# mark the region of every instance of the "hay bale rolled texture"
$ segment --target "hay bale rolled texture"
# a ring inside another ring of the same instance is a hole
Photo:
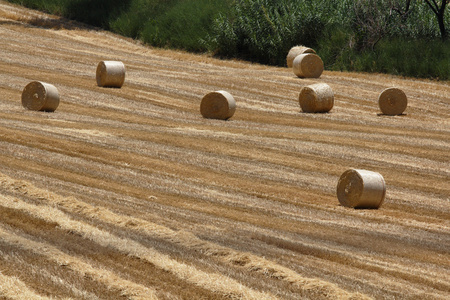
[[[379,208],[383,202],[385,197],[386,191],[385,181],[381,174],[371,171],[356,169],[351,169],[344,172],[339,179],[337,187],[337,196],[339,201],[343,206],[355,208]]]
[[[102,61],[97,65],[96,75],[97,85],[101,87],[112,87],[121,88],[125,80],[125,67],[123,63],[119,61]]]
[[[299,103],[301,108],[303,112],[312,113],[325,112],[329,112],[333,108],[334,104],[334,95],[333,91],[330,86],[324,83],[319,83],[303,87],[299,95]]]
[[[207,118],[224,120],[228,119],[232,117],[236,109],[236,104],[235,100],[231,94],[225,91],[216,91],[207,94],[203,97],[201,103],[200,107],[200,111],[203,117]]]
[[[56,87],[50,84],[43,82],[37,81],[33,81],[26,85],[22,93],[21,99],[23,107],[24,107],[30,110],[39,111],[45,111],[52,112],[56,110],[59,105],[60,100],[60,96],[58,91]]]
[[[405,110],[407,106],[407,97],[405,93],[401,89],[395,88],[386,88],[379,96],[378,101],[380,109],[384,115],[398,115],[402,114]]]
[[[293,46],[288,53],[287,58],[286,56],[287,66],[292,69],[294,58],[301,54],[310,53],[316,54],[314,53],[316,53],[313,49],[303,46]]]
[[[324,66],[323,62],[319,56],[315,54],[309,53],[299,55],[294,59],[293,64],[293,71],[295,75],[301,78],[319,78],[324,70]]]

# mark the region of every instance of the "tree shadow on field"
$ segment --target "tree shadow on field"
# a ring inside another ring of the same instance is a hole
[[[61,30],[61,29],[70,30],[80,29],[89,30],[109,29],[110,20],[115,18],[127,10],[132,0],[73,0],[63,10],[63,16],[57,17],[44,15],[30,18],[31,17],[20,17],[10,21],[0,21],[0,25],[21,25],[25,27],[37,27],[46,29]]]
[[[44,29],[61,30],[63,29],[68,30],[85,29],[83,30],[90,29],[99,29],[94,27],[61,17],[52,18],[44,17],[36,17],[32,18],[22,18],[15,20],[0,21],[0,26],[5,25],[13,25],[20,26],[28,28],[38,27]]]
[[[65,29],[65,30],[88,29],[93,29],[93,27],[88,26],[84,24],[62,17],[58,17],[60,18],[34,18],[25,22],[29,24],[30,25],[35,26],[41,28],[47,29],[60,30]]]

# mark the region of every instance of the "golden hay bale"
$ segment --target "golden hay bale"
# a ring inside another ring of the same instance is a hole
[[[334,95],[333,91],[330,86],[324,83],[317,83],[302,88],[299,95],[299,103],[301,108],[303,112],[311,113],[324,112],[329,112],[333,108],[334,102]]]
[[[380,94],[378,100],[379,106],[383,114],[388,115],[399,115],[403,113],[407,106],[407,97],[405,93],[401,90],[397,88],[387,88]]]
[[[357,208],[379,208],[383,202],[385,197],[386,191],[385,181],[381,174],[372,171],[353,169],[351,169],[344,172],[339,179],[337,187],[337,197],[342,206]]]
[[[55,111],[59,104],[60,98],[59,92],[56,87],[50,84],[44,82],[34,81],[26,85],[22,93],[22,99],[21,97],[23,107],[24,107],[30,110],[39,111],[46,111],[51,112]]]
[[[231,94],[225,91],[217,91],[206,94],[201,100],[200,110],[201,113],[204,118],[219,119],[226,120],[233,116],[236,109],[236,104],[235,100]]]
[[[293,64],[293,71],[295,75],[301,78],[319,78],[322,73],[324,69],[324,65],[322,60],[318,55],[309,53],[299,55],[294,59]]]
[[[125,80],[125,67],[123,63],[119,61],[102,61],[97,65],[96,75],[97,85],[101,87],[113,87],[120,88],[123,84]]]
[[[287,58],[286,56],[287,66],[292,69],[294,58],[301,54],[307,53],[311,53],[315,54],[316,53],[313,49],[303,46],[293,46],[288,53]]]

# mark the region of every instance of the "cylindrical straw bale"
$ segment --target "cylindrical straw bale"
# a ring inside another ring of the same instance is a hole
[[[386,88],[379,96],[378,101],[380,109],[384,115],[398,115],[402,114],[405,110],[407,106],[407,97],[405,93],[401,89],[395,88]]]
[[[334,104],[334,95],[333,91],[330,86],[324,83],[317,83],[302,88],[299,95],[299,103],[301,108],[303,112],[312,113],[325,112],[329,112],[333,108]]]
[[[311,53],[307,53],[296,56],[293,62],[293,71],[295,75],[301,78],[319,78],[324,70],[324,66],[323,62],[319,56]]]
[[[337,196],[339,201],[343,206],[355,208],[379,208],[383,202],[385,197],[386,191],[385,181],[381,174],[371,171],[356,169],[351,169],[344,172],[339,179],[337,187]]]
[[[231,118],[235,112],[236,108],[236,104],[235,100],[231,94],[225,91],[220,90],[206,94],[202,99],[200,107],[200,111],[203,117],[213,119],[220,119],[225,120]]]
[[[125,80],[125,67],[123,63],[119,61],[102,61],[97,65],[96,75],[97,85],[101,87],[112,87],[121,88]]]
[[[295,57],[301,54],[307,53],[311,53],[315,54],[316,52],[312,49],[311,48],[299,45],[300,46],[296,46],[292,47],[288,53],[287,58],[286,56],[287,66],[290,68],[292,68]]]
[[[59,104],[60,100],[60,96],[58,91],[56,87],[50,84],[43,82],[37,81],[33,81],[26,85],[22,93],[22,97],[21,98],[23,107],[24,107],[30,110],[39,111],[45,111],[52,112],[56,110]]]

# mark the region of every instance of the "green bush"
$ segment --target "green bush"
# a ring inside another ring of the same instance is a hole
[[[316,49],[322,60],[323,60],[325,69],[333,70],[345,71],[351,69],[351,61],[353,53],[353,36],[351,32],[348,28],[341,26],[337,26],[333,28],[328,28],[324,30],[318,43],[320,46],[320,50]]]
[[[72,19],[95,26],[109,29],[110,20],[114,19],[121,15],[123,11],[128,11],[131,1],[132,0],[107,0],[109,1],[101,0],[73,0],[68,2],[67,6],[66,6],[64,15],[69,18]]]
[[[324,62],[325,68],[330,70],[343,71],[355,71],[387,73],[404,76],[450,80],[450,40],[443,41],[439,38],[426,39],[400,38],[393,37],[384,39],[379,42],[373,50],[369,49],[360,52],[351,46],[352,40],[351,32],[341,28],[337,28],[331,32],[333,33],[325,34],[319,42],[319,46],[318,53]]]
[[[163,14],[178,2],[177,0],[133,0],[128,9],[123,11],[117,18],[110,20],[109,25],[114,32],[133,38],[140,38],[142,32],[148,24],[156,19]]]
[[[176,1],[173,6],[168,9],[154,18],[149,19],[145,24],[140,36],[143,41],[154,46],[184,49],[190,51],[208,51],[203,40],[211,30],[214,23],[214,19],[218,17],[219,12],[226,11],[229,6],[228,1],[218,0],[195,0],[193,1]]]
[[[376,65],[372,71],[425,78],[436,78],[446,80],[450,80],[450,41],[443,41],[439,38],[431,39],[406,39],[394,38],[381,41],[373,55],[376,60]]]
[[[306,2],[285,0],[278,1],[270,0],[243,0],[236,1],[230,16],[221,15],[216,21],[212,33],[208,38],[210,50],[218,55],[239,57],[248,60],[268,64],[285,65],[285,55],[292,46],[299,42],[306,45],[313,46],[317,45],[317,37],[315,33],[323,30],[325,23],[319,15],[306,13],[313,5]]]
[[[266,64],[285,65],[286,54],[292,46],[300,44],[314,48],[323,60],[326,69],[391,73],[399,75],[450,79],[449,69],[450,50],[448,42],[439,41],[440,32],[435,17],[429,8],[419,1],[412,1],[411,10],[405,16],[389,8],[393,0],[318,0],[314,1],[302,0],[236,0],[229,16],[222,15],[216,19],[214,27],[208,41],[210,51],[222,57],[237,57]],[[450,31],[450,18],[447,11],[446,20],[447,27]],[[401,9],[402,1],[397,1],[397,8]]]

